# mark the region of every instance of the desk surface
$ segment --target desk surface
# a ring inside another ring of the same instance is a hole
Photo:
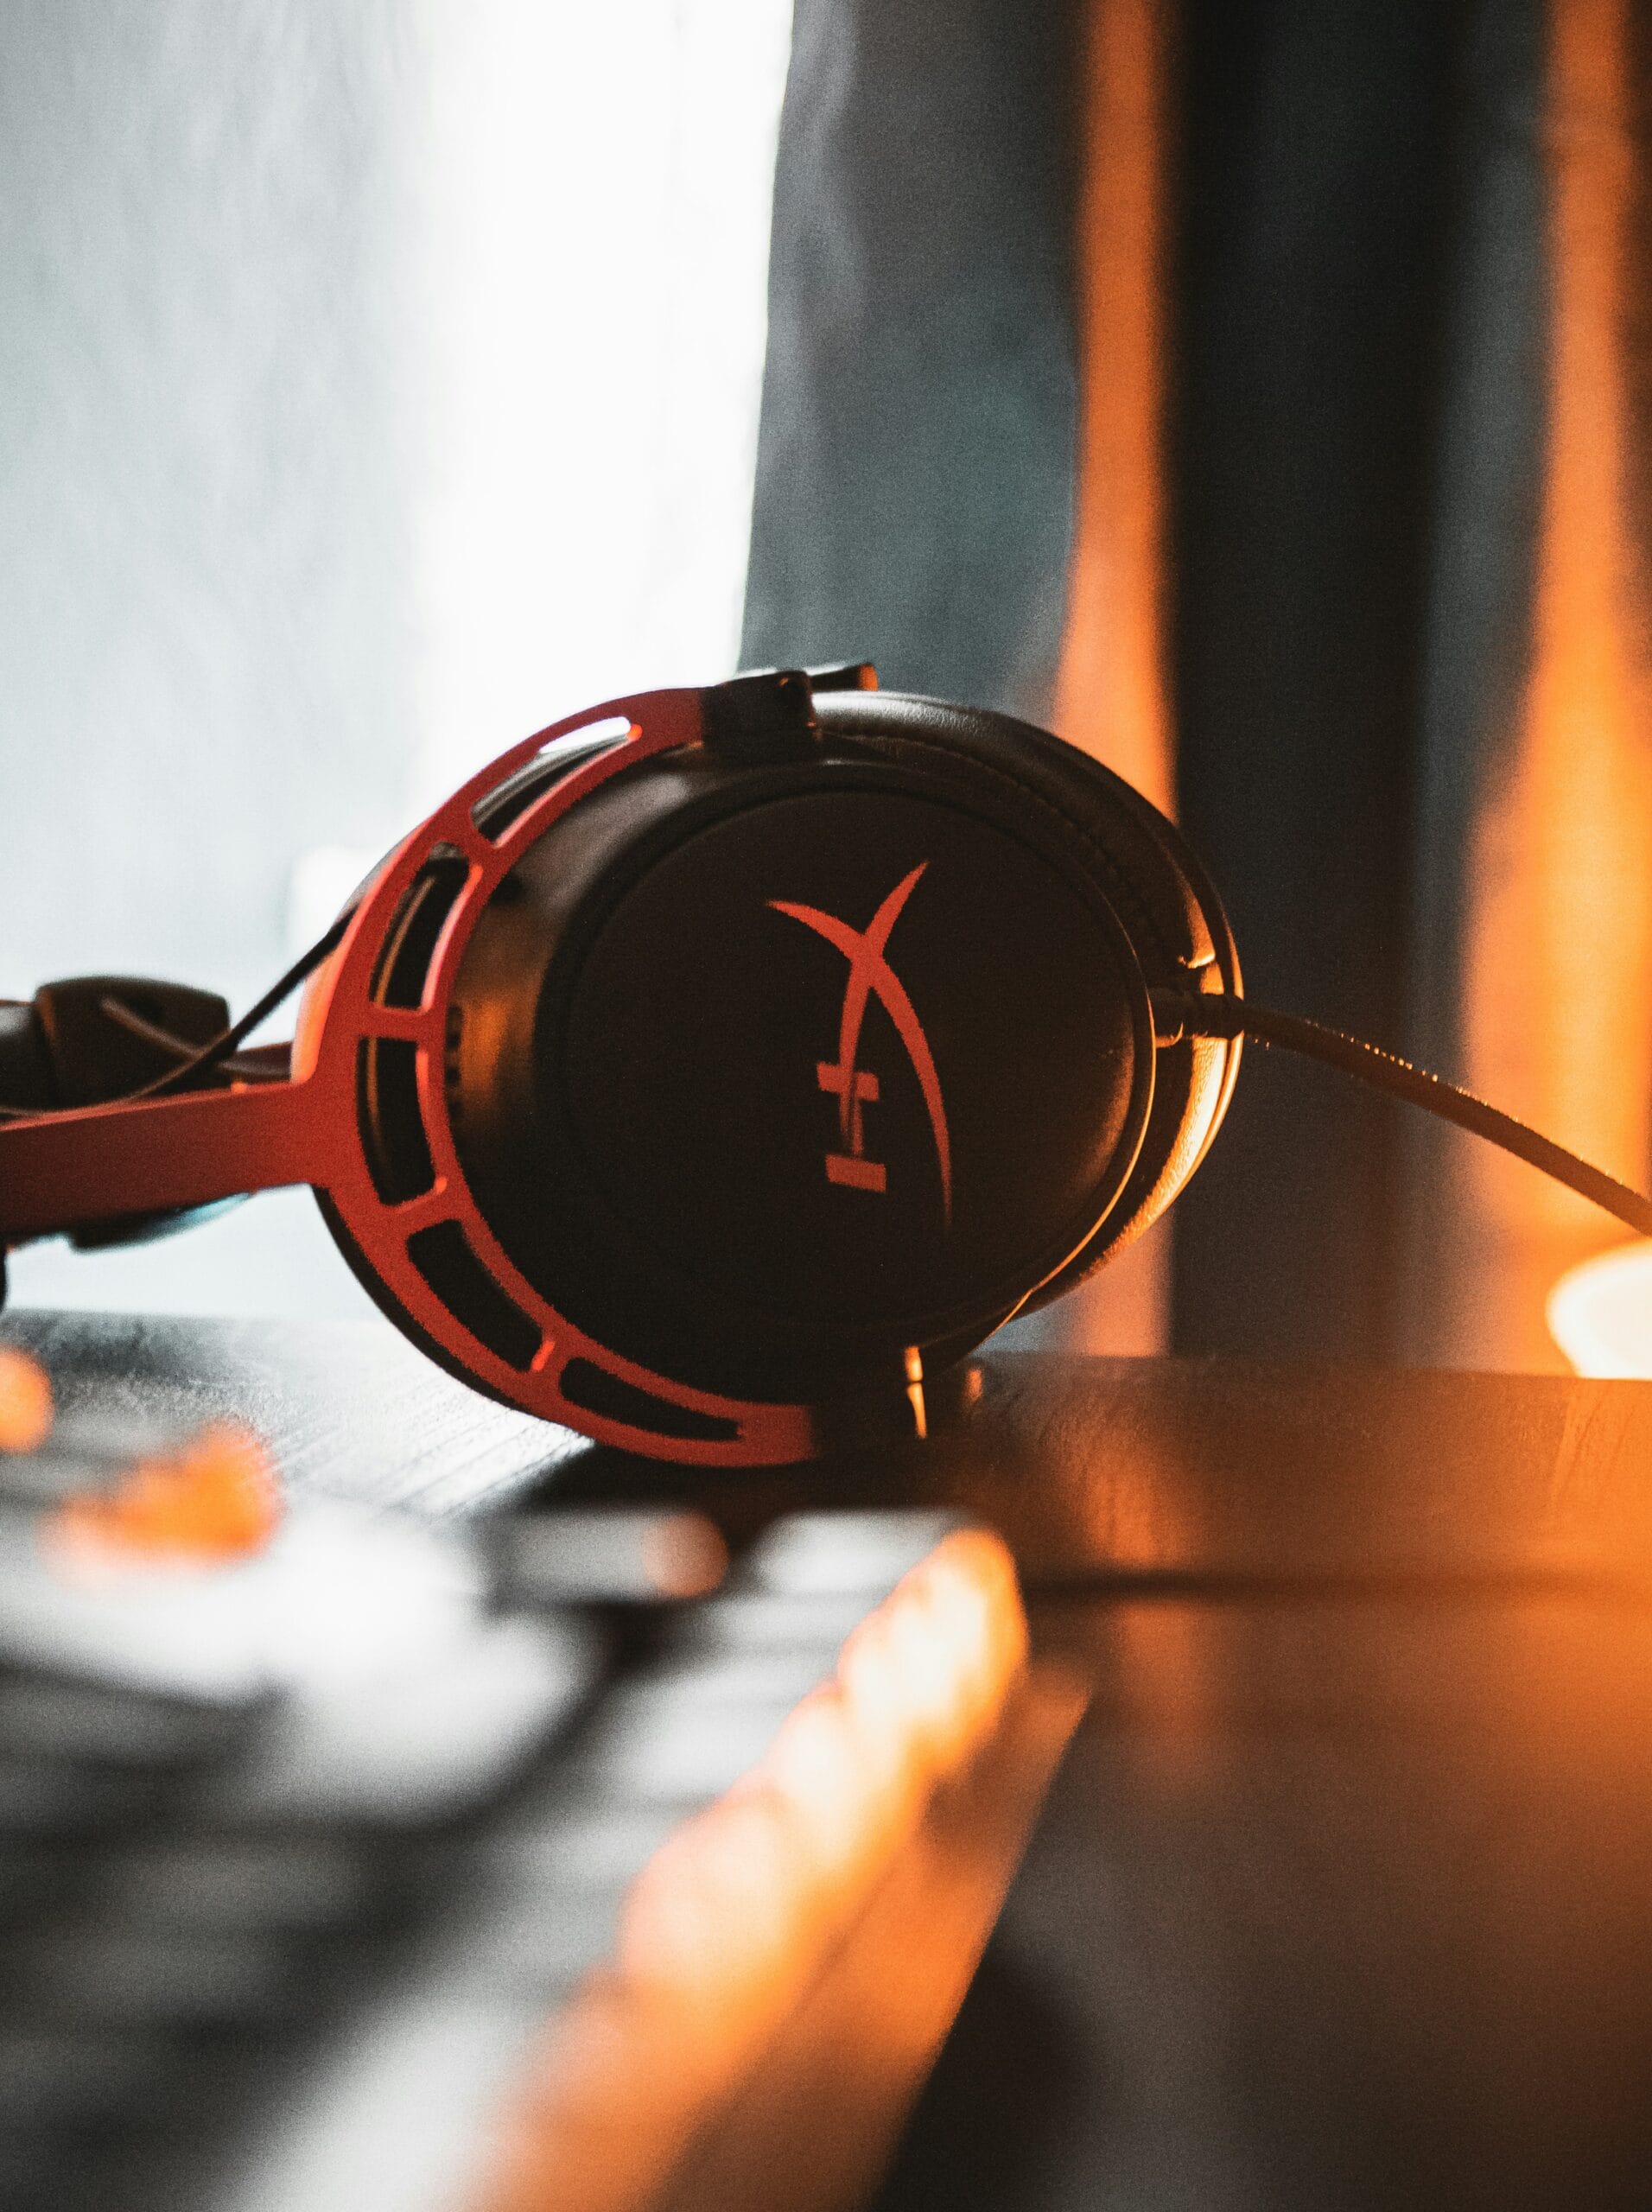
[[[440,1513],[478,1511],[539,1488],[562,1500],[690,1499],[721,1514],[736,1532],[800,1503],[952,1503],[1000,1527],[1035,1581],[1078,1569],[1167,1590],[1181,1578],[1230,1582],[1233,1599],[1350,1579],[1371,1584],[1505,1582],[1560,1587],[1593,1577],[1652,1579],[1652,1383],[1192,1359],[1116,1360],[990,1352],[937,1403],[930,1443],[851,1454],[828,1466],[724,1476],[632,1459],[480,1398],[442,1374],[384,1324],[293,1325],[15,1312],[0,1319],[0,1338],[32,1345],[49,1360],[66,1412],[121,1428],[169,1430],[222,1413],[248,1418],[272,1441],[291,1484]]]
[[[1231,1364],[989,1358],[930,1445],[799,1472],[711,1479],[625,1460],[472,1400],[387,1336],[19,1315],[5,1332],[48,1349],[68,1392],[187,1420],[234,1407],[266,1430],[295,1483],[463,1511],[543,1484],[566,1497],[696,1497],[739,1535],[799,1503],[949,1502],[1001,1528],[1024,1564],[1039,1637],[1083,1665],[1094,1698],[984,1962],[904,2142],[881,2202],[892,2208],[1143,2207],[1652,2204],[1652,1385]]]

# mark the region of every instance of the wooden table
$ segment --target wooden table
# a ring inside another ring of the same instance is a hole
[[[1652,2204],[1652,1389],[1638,1384],[1169,1363],[1009,1376],[1001,1514],[1029,1565],[1057,1581],[1079,1560],[1100,1569],[1105,1602],[1042,1601],[1038,1627],[1082,1660],[1094,1697],[1003,1916],[880,2202],[886,2208],[1013,2208],[1626,2207]]]

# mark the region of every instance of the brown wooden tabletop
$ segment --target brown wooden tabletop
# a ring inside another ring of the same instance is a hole
[[[1082,1658],[1094,1696],[990,1948],[886,2187],[886,2207],[942,2207],[1646,2206],[1652,2193],[1652,1389],[1633,1383],[1172,1363],[1007,1376],[1002,1387],[1029,1410],[1000,1507],[1032,1575],[1094,1562],[1100,1591],[1035,1605],[1035,1625]]]

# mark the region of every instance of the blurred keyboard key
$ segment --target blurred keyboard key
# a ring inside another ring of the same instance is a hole
[[[98,1905],[112,1917],[143,1926],[231,1932],[242,1929],[317,1932],[360,1927],[388,1914],[396,1886],[381,1859],[349,1837],[245,1837],[209,1832],[135,1846],[102,1870],[95,1891]]]
[[[884,1594],[960,1524],[957,1515],[944,1511],[815,1512],[787,1516],[767,1530],[744,1560],[741,1579],[745,1586],[796,1598],[848,1595],[877,1599]]]
[[[321,2048],[282,2106],[259,2116],[187,2212],[450,2212],[469,2199],[502,2081],[509,2075],[536,2031],[537,2005],[476,1997],[435,1971],[418,1984],[390,1989],[352,2021],[348,2031]]]
[[[479,1614],[456,1627],[435,1626],[427,1648],[399,1655],[395,1667],[363,1666],[307,1684],[285,1700],[265,1735],[256,1764],[225,1780],[202,1799],[203,1808],[219,1819],[253,1824],[368,1822],[406,1829],[454,1817],[495,1795],[570,1715],[596,1677],[597,1647],[578,1624],[557,1620],[495,1619]]]
[[[48,1373],[37,1360],[18,1348],[0,1344],[0,1453],[29,1453],[39,1449],[50,1433],[54,1418],[53,1394]]]
[[[234,1747],[246,1720],[242,1710],[141,1694],[118,1684],[16,1674],[0,1676],[0,1752],[49,1753],[69,1763],[152,1768],[181,1766],[213,1758]]]
[[[650,1604],[702,1598],[721,1583],[728,1562],[728,1550],[715,1525],[702,1514],[680,1510],[609,1509],[587,1511],[564,1510],[519,1516],[500,1522],[491,1533],[490,1547],[499,1597],[511,1605],[634,1603]]]
[[[505,1819],[471,1847],[465,1862],[465,1879],[489,1886],[505,1901],[543,1893],[555,1897],[607,1890],[627,1881],[664,1839],[677,1818],[672,1808],[632,1802],[594,1805],[583,1791],[569,1791],[566,1781],[558,1783],[556,1799]]]
[[[615,1693],[595,1724],[570,1757],[568,1779],[601,1802],[619,1799],[656,1803],[696,1803],[721,1794],[763,1756],[787,1710],[784,1700],[696,1702],[691,1695],[668,1696],[643,1687]]]
[[[155,2037],[89,2034],[83,2027],[38,2024],[0,2029],[0,2133],[86,2128],[143,2114],[180,2081],[180,2064],[175,2050]]]
[[[149,1775],[73,1766],[54,1760],[45,1751],[32,1758],[9,1757],[0,1751],[0,1838],[67,1836],[127,1827],[148,1810],[155,1799],[152,1781]]]
[[[125,1925],[69,1924],[11,1948],[7,1978],[29,2009],[38,2017],[98,2027],[253,2025],[279,2021],[315,2005],[317,1993],[317,1959],[276,1937],[137,1930]]]
[[[678,1823],[752,1772],[799,1700],[831,1675],[842,1643],[947,1524],[936,1515],[811,1514],[783,1521],[733,1569],[715,1524],[683,1505],[536,1506],[476,1526],[321,1498],[294,1476],[303,1441],[283,1445],[287,1515],[257,1556],[187,1565],[137,1560],[80,1580],[41,1548],[41,1508],[97,1489],[118,1459],[161,1452],[220,1407],[193,1402],[184,1420],[103,1416],[95,1392],[73,1402],[44,1451],[0,1463],[0,2206],[24,2212],[439,2212],[474,2182],[499,2093],[589,1968],[611,1957],[631,1885]]]
[[[750,1649],[832,1654],[886,1592],[882,1586],[869,1594],[859,1591],[811,1593],[796,1597],[743,1586],[721,1592],[714,1603],[694,1610],[674,1626],[669,1647],[672,1653],[702,1658],[711,1652]]]

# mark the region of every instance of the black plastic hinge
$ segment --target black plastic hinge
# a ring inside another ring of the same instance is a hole
[[[869,663],[844,663],[820,668],[768,670],[745,673],[704,691],[704,742],[714,751],[732,760],[754,765],[810,759],[819,748],[819,731],[812,704],[815,690],[875,690],[877,678]]]
[[[708,689],[703,695],[704,742],[713,752],[742,764],[758,765],[811,758],[819,745],[809,677],[802,669],[764,671],[743,675]]]

